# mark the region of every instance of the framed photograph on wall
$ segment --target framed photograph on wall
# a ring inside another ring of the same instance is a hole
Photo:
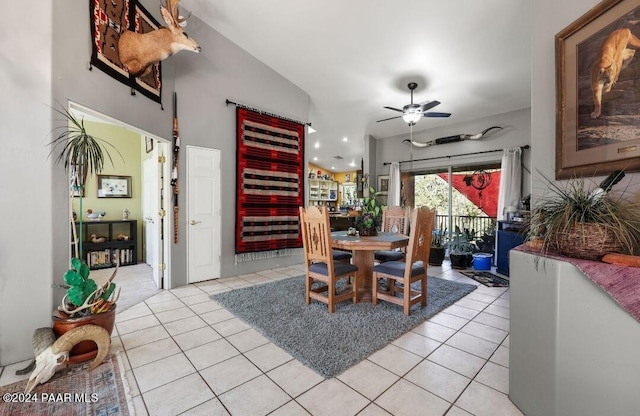
[[[132,198],[131,189],[131,183],[132,179],[131,176],[107,175],[98,175],[98,185],[97,198]]]
[[[555,36],[556,58],[556,179],[591,176],[602,176],[620,168],[629,172],[640,170],[640,95],[635,93],[635,85],[640,84],[640,24],[640,0],[604,0]]]
[[[153,149],[153,139],[149,137],[145,136],[145,147],[146,153],[150,153]]]
[[[386,195],[388,194],[389,184],[389,176],[387,175],[379,175],[378,178],[378,187],[377,191],[381,193],[382,195]]]

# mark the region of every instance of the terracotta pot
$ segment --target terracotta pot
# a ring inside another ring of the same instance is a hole
[[[114,326],[116,311],[116,304],[109,311],[98,314],[75,318],[70,318],[63,312],[55,311],[53,315],[53,330],[57,338],[66,332],[78,326],[89,324],[97,325],[107,330],[111,334]],[[69,362],[74,363],[83,362],[95,358],[98,352],[96,343],[92,341],[82,341],[70,350]]]

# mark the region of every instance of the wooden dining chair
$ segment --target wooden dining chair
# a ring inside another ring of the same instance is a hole
[[[404,208],[400,206],[387,206],[383,208],[383,215],[381,231],[386,232],[394,232],[406,235],[408,232],[410,207]],[[400,261],[404,259],[405,255],[404,251],[400,250],[380,250],[374,252],[374,259],[380,262],[395,261]]]
[[[334,313],[336,303],[350,299],[355,303],[357,302],[357,285],[356,274],[358,267],[350,263],[334,261],[331,238],[328,210],[324,207],[310,206],[306,210],[303,206],[299,208],[305,257],[306,273],[305,298],[307,305],[314,299],[327,304],[329,313]],[[340,279],[353,277],[353,282],[350,286],[345,283],[346,290],[341,293],[337,293],[337,283]],[[323,283],[318,287],[317,282]]]
[[[332,256],[334,260],[333,261],[350,263],[352,258],[352,253],[347,251],[339,250],[334,249],[333,251],[332,249]]]
[[[382,263],[373,267],[373,281],[372,302],[375,306],[379,299],[403,306],[404,315],[410,315],[411,306],[419,302],[422,308],[426,306],[427,298],[427,267],[431,242],[433,226],[436,211],[427,207],[420,207],[415,209],[412,216],[410,232],[405,261],[391,261]],[[419,290],[411,287],[413,282],[420,282]],[[379,281],[386,278],[386,288],[381,287]],[[402,284],[402,288],[395,286]]]

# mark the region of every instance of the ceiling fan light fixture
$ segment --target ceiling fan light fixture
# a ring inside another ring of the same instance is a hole
[[[420,112],[416,112],[415,110],[409,109],[409,111],[404,113],[402,116],[403,120],[410,125],[414,125],[421,119],[422,115]]]
[[[403,109],[403,114],[402,116],[403,120],[411,126],[416,124],[422,116],[421,106],[419,104],[415,104],[411,103],[412,104],[406,105]]]

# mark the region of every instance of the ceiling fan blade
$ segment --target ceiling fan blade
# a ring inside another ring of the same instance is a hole
[[[377,120],[377,122],[380,122],[389,120],[394,119],[400,118],[403,116],[395,116],[397,117],[393,117],[380,120]]]
[[[399,112],[403,112],[403,110],[391,107],[385,106],[386,107],[382,107],[384,108]]]
[[[432,101],[426,101],[422,103],[418,104],[420,105],[421,112],[425,113],[424,112],[442,103],[438,102],[440,101],[434,100]]]
[[[426,117],[448,117],[452,114],[451,113],[437,112],[426,112],[428,113],[423,113],[423,116]]]

